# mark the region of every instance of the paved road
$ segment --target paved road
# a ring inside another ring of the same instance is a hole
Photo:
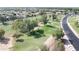
[[[69,40],[76,50],[77,51],[79,51],[79,40],[71,30],[68,25],[67,22],[67,18],[71,15],[67,15],[63,18],[62,23],[62,24],[64,31],[68,37],[69,39]]]

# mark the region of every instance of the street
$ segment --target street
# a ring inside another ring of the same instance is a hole
[[[69,40],[76,50],[77,51],[79,51],[79,40],[77,36],[76,38],[76,35],[72,32],[67,23],[67,18],[71,15],[67,15],[63,18],[62,23],[63,29],[67,36],[68,36]]]

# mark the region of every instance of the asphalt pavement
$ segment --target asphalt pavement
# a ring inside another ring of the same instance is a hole
[[[72,16],[68,14],[68,15],[65,16],[62,21],[62,26],[64,31],[69,39],[69,40],[76,50],[77,51],[79,51],[79,39],[73,32],[69,27],[67,23],[67,18],[70,16]]]

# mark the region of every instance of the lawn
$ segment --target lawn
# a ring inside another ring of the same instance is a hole
[[[76,26],[76,23],[79,18],[79,16],[74,17],[76,16],[73,16],[69,17],[69,22],[70,24],[77,33],[79,33],[79,27]]]
[[[56,21],[54,21],[49,25],[51,26],[45,25],[41,27],[44,31],[44,36],[37,38],[36,38],[33,36],[29,36],[25,34],[22,35],[24,36],[20,36],[20,37],[16,39],[23,39],[25,41],[21,42],[16,42],[14,47],[13,48],[14,51],[34,51],[35,50],[36,51],[40,49],[47,38],[51,35],[53,34],[51,33],[55,33],[60,27],[60,22]],[[12,27],[11,23],[12,25],[12,21],[8,21],[8,23],[7,21],[8,25],[4,25],[0,24],[0,28],[2,28],[7,32],[5,33],[12,32],[12,33],[15,32],[11,27]],[[31,17],[27,19],[37,19],[35,18],[41,19],[41,16],[36,16],[38,17]],[[62,18],[60,17],[59,15],[60,19]]]

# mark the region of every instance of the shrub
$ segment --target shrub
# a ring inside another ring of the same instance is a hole
[[[41,51],[49,51],[49,49],[45,46],[44,45],[40,47]]]
[[[64,51],[65,50],[64,45],[64,43],[60,40],[56,40],[56,44],[55,51]]]
[[[35,37],[36,38],[38,38],[44,36],[44,30],[40,29],[36,30],[34,30],[29,33],[29,35],[31,35]]]
[[[57,19],[57,15],[54,14],[53,17],[53,19]]]
[[[15,30],[19,30],[24,24],[23,25],[23,20],[21,20],[17,19],[17,21],[16,19],[12,25],[12,28]]]
[[[47,21],[47,16],[46,15],[42,15],[41,20],[40,18],[39,22],[44,22],[42,23],[47,24],[48,20]]]
[[[13,36],[14,37],[18,38],[19,37],[23,35],[22,33],[14,33]]]
[[[4,36],[5,32],[4,30],[0,28],[0,38]]]
[[[63,37],[64,34],[62,30],[58,29],[57,31],[52,34],[52,35],[57,37],[57,39],[61,39],[59,38]]]
[[[25,25],[26,23],[25,29],[26,27],[27,32],[31,32],[34,28],[35,27],[37,26],[37,21],[35,20],[25,20]]]
[[[16,42],[24,42],[24,39],[17,39]]]
[[[78,21],[76,21],[75,24],[78,28],[79,26]]]
[[[63,30],[58,30],[56,36],[57,34],[57,37],[58,39],[62,37],[64,34],[62,31]]]

